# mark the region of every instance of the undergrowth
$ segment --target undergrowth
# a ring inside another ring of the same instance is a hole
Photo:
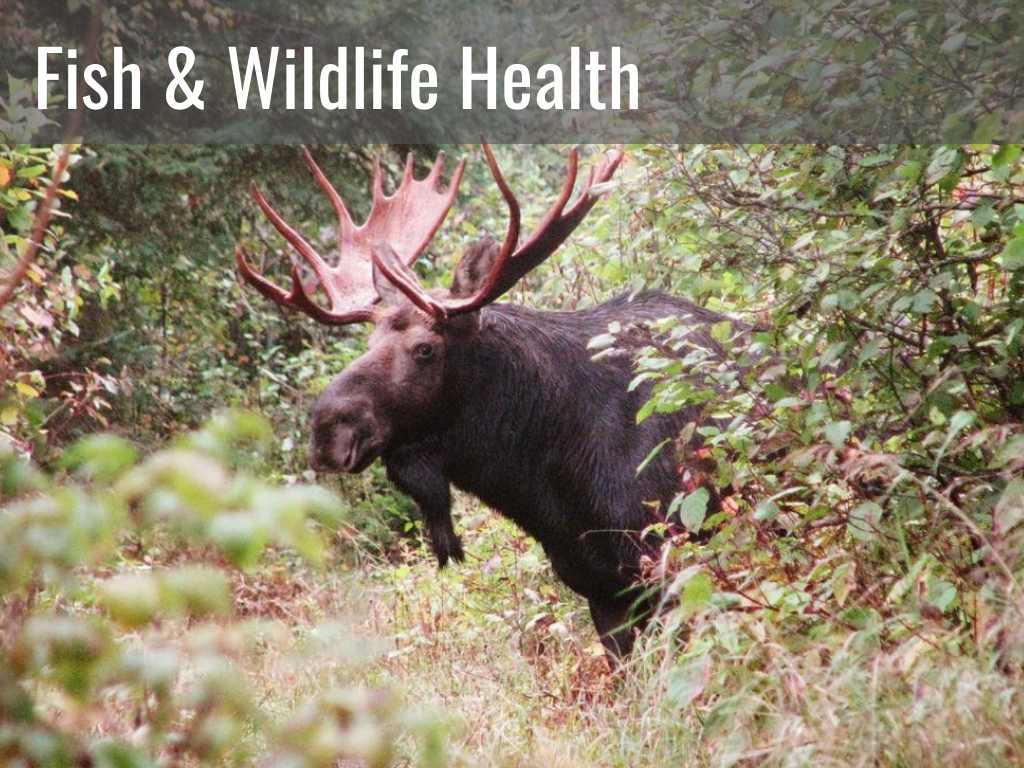
[[[405,701],[419,712],[439,713],[446,727],[448,764],[464,766],[730,766],[735,765],[824,766],[919,766],[1016,765],[1024,759],[1024,687],[1020,671],[1001,667],[998,653],[979,648],[974,638],[938,620],[883,643],[876,627],[838,627],[815,634],[778,612],[746,609],[721,595],[697,610],[673,609],[640,642],[624,673],[610,674],[582,603],[556,584],[537,547],[504,520],[471,514],[466,535],[467,563],[438,572],[428,552],[417,548],[399,554],[400,562],[381,562],[329,576],[312,593],[328,596],[323,616],[344,617],[344,636],[362,650],[356,658],[340,653],[333,666],[318,665],[304,678],[313,691],[337,674],[336,684],[401,691]],[[288,679],[275,674],[263,678],[269,691],[289,691]],[[292,622],[295,637],[323,631]]]
[[[582,602],[558,584],[537,544],[470,499],[459,504],[468,560],[439,572],[428,550],[412,538],[383,552],[339,522],[337,503],[317,492],[273,489],[222,469],[239,437],[266,439],[266,426],[246,420],[220,422],[143,462],[116,440],[89,440],[68,459],[74,475],[55,485],[9,454],[3,463],[5,557],[1,671],[7,678],[0,701],[0,756],[24,765],[400,765],[467,766],[1016,765],[1024,759],[1024,680],[1005,653],[1022,606],[1018,590],[1007,589],[989,637],[973,634],[941,614],[906,608],[826,624],[802,613],[798,584],[752,601],[713,579],[700,551],[686,543],[669,555],[690,566],[675,570],[670,592],[674,597],[621,673],[611,674]],[[255,499],[274,535],[232,526]],[[161,514],[183,512],[187,503],[196,511],[169,528]],[[913,591],[927,595],[928,584],[913,582]]]

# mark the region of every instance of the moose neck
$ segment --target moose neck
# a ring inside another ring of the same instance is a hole
[[[541,312],[507,304],[496,304],[483,310],[479,332],[451,346],[448,391],[453,392],[451,422],[440,436],[452,482],[510,515],[531,532],[540,521],[525,520],[538,512],[538,503],[522,478],[542,475],[552,456],[578,453],[586,435],[600,419],[602,404],[599,392],[626,388],[618,366],[629,363],[601,364],[592,362],[585,344],[597,330],[590,328],[585,313]],[[581,468],[587,457],[579,456]],[[618,380],[611,386],[605,379]]]
[[[483,431],[493,430],[495,439],[503,442],[502,417],[513,414],[517,432],[525,433],[566,417],[564,398],[570,394],[568,389],[593,367],[585,348],[589,336],[580,337],[571,323],[559,322],[571,317],[570,313],[542,312],[508,304],[497,304],[483,310],[479,332],[453,345],[449,374],[453,391],[459,394],[459,401],[467,405],[465,412],[472,415]]]

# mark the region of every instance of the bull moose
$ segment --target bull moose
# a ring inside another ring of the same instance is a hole
[[[637,470],[655,446],[676,436],[692,414],[656,415],[638,424],[635,416],[651,392],[643,386],[630,390],[632,366],[629,354],[594,359],[587,342],[614,321],[625,327],[675,315],[691,323],[699,340],[714,344],[702,329],[723,318],[690,302],[653,291],[621,297],[587,310],[551,313],[496,301],[558,249],[596,203],[600,185],[609,180],[624,157],[621,149],[594,164],[571,205],[577,179],[578,151],[569,153],[567,177],[559,195],[531,236],[520,242],[520,208],[489,147],[483,151],[510,213],[503,243],[487,237],[470,245],[458,263],[450,289],[425,291],[411,269],[453,205],[466,162],[462,159],[446,188],[442,188],[443,152],[425,180],[415,179],[410,155],[396,193],[386,196],[379,161],[375,161],[371,210],[365,222],[357,227],[341,198],[306,149],[305,162],[338,215],[337,262],[330,264],[274,210],[254,183],[254,198],[268,219],[301,256],[329,305],[317,303],[298,263],[292,266],[292,288],[286,291],[256,271],[241,246],[236,255],[241,275],[267,298],[328,324],[373,323],[367,351],[332,380],[315,405],[308,458],[315,471],[359,473],[380,457],[392,482],[419,505],[431,548],[441,566],[465,556],[451,517],[451,485],[469,492],[519,525],[541,544],[559,578],[588,601],[592,619],[612,664],[631,651],[636,633],[647,621],[655,599],[641,581],[642,558],[658,551],[659,538],[644,533],[679,490],[679,472],[670,449]]]

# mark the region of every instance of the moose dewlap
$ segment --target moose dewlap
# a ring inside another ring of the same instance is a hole
[[[576,312],[543,312],[495,301],[559,247],[598,201],[593,186],[609,180],[622,160],[622,150],[597,162],[571,203],[577,177],[577,151],[569,153],[566,184],[536,230],[521,242],[519,205],[486,144],[487,163],[509,209],[509,224],[502,244],[488,237],[470,245],[457,265],[450,289],[425,291],[411,269],[452,207],[465,163],[459,164],[447,189],[441,189],[442,154],[426,179],[414,179],[411,156],[396,194],[386,197],[379,165],[375,168],[372,209],[363,225],[355,225],[345,205],[307,151],[304,159],[338,215],[339,247],[331,264],[283,220],[254,186],[258,206],[301,256],[329,303],[317,304],[295,266],[291,290],[284,290],[256,272],[240,248],[236,260],[243,276],[267,298],[329,324],[374,323],[367,351],[334,379],[316,402],[308,453],[315,471],[359,473],[380,457],[393,483],[418,504],[433,551],[441,565],[465,557],[451,518],[451,485],[469,492],[514,521],[541,543],[560,579],[587,600],[600,638],[612,660],[628,653],[658,600],[657,592],[641,582],[641,559],[656,554],[662,541],[645,532],[679,489],[672,451],[663,451],[640,472],[636,470],[657,444],[676,437],[695,413],[658,414],[637,425],[635,415],[651,393],[643,386],[630,391],[631,361],[628,354],[593,360],[586,343],[616,321],[624,327],[674,315],[704,329],[725,318],[681,299],[650,291]],[[697,343],[709,335],[694,332]]]

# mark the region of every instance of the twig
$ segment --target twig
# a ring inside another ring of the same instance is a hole
[[[71,144],[63,144],[54,172],[35,215],[28,244],[6,284],[0,290],[0,309],[7,305],[18,286],[23,280],[35,260],[53,216],[53,204],[60,190],[62,177],[68,164],[71,151]]]
[[[17,265],[6,282],[0,290],[0,309],[4,308],[10,301],[17,288],[24,279],[37,256],[54,213],[53,209],[70,157],[73,140],[80,130],[84,110],[73,110],[64,132],[64,141],[54,171],[35,214],[27,247],[20,257]],[[97,45],[102,29],[102,16],[105,4],[103,0],[95,0],[86,37],[86,55],[80,71],[85,72],[97,56]]]

